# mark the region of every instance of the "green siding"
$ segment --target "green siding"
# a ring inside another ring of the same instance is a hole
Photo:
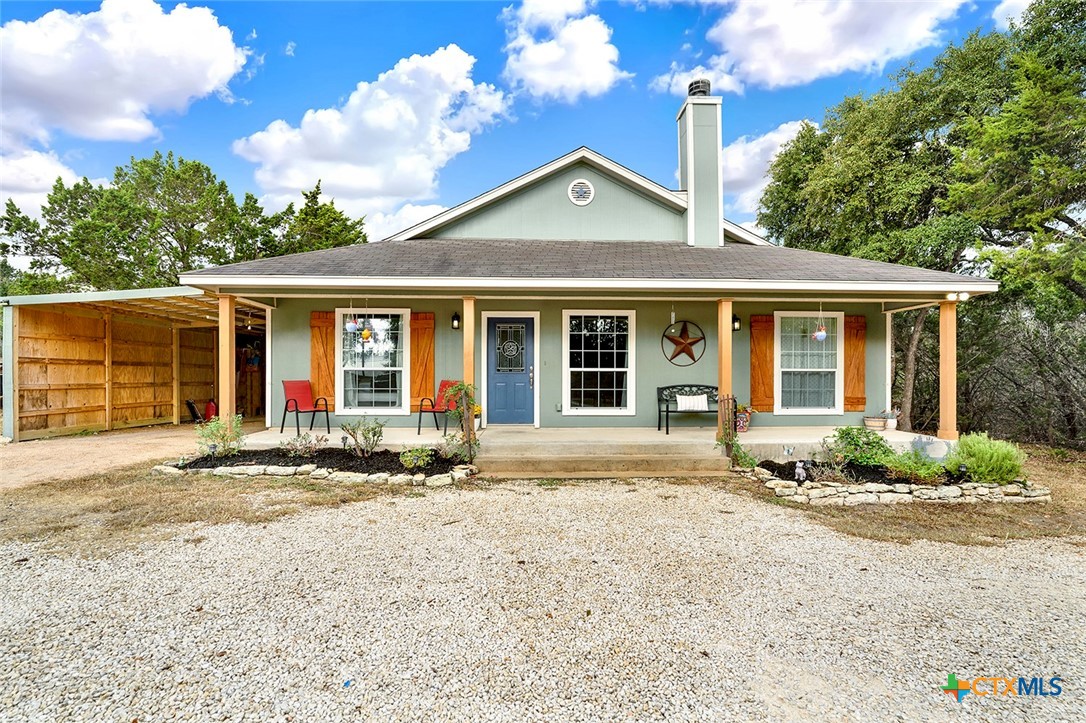
[[[656,426],[656,386],[688,382],[715,385],[717,363],[716,306],[714,302],[675,302],[676,318],[697,323],[708,337],[705,352],[697,364],[687,367],[672,366],[663,355],[659,340],[670,322],[671,302],[662,301],[615,301],[521,300],[477,300],[477,338],[482,340],[485,332],[481,319],[482,312],[540,311],[540,322],[537,341],[540,349],[540,418],[542,426],[593,427]],[[607,309],[636,311],[636,416],[563,416],[560,409],[562,401],[562,309]],[[272,317],[272,417],[278,422],[283,408],[282,380],[309,378],[309,312],[315,310],[328,310],[349,305],[347,299],[281,299]],[[462,309],[460,300],[424,300],[406,298],[370,300],[369,307],[402,307],[435,312],[435,381],[462,376],[462,332],[450,329],[451,314]],[[867,413],[876,413],[884,407],[885,343],[885,321],[878,304],[829,304],[824,311],[843,311],[848,314],[864,314],[868,319],[866,381]],[[817,310],[817,304],[776,302],[772,303],[736,303],[735,310],[742,320],[742,331],[733,334],[733,375],[736,398],[743,403],[749,400],[749,315],[783,310]],[[777,416],[759,412],[751,422],[756,426],[833,426],[861,423],[862,413],[819,416]],[[713,426],[716,422],[708,415],[691,415],[672,420],[675,425]],[[416,416],[386,416],[391,426],[414,426]],[[482,347],[477,348],[476,380],[481,383]]]
[[[718,165],[721,140],[718,130],[720,105],[694,104],[688,106],[687,113],[693,113],[693,154],[694,160],[688,200],[693,205],[694,233],[693,246],[719,246],[721,238],[722,205],[720,179],[721,170]]]
[[[431,233],[437,238],[515,238],[613,240],[680,240],[684,238],[684,218],[682,212],[668,207],[630,187],[582,163],[569,168]],[[576,206],[568,198],[567,191],[571,182],[580,178],[588,179],[595,188],[595,198],[587,206]]]

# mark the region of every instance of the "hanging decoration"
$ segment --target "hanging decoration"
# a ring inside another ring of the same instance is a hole
[[[349,318],[344,327],[346,332],[351,333],[356,333],[358,330],[358,325],[353,313],[353,298],[349,300],[350,306]]]
[[[676,321],[676,315],[674,307],[674,303],[671,306],[670,321],[670,325],[675,325]]]
[[[706,346],[704,333],[698,325],[689,321],[680,321],[670,325],[665,329],[661,339],[661,348],[668,361],[677,366],[689,366],[697,362],[703,354]]]
[[[819,315],[816,330],[811,335],[811,339],[820,342],[822,342],[826,340],[828,333],[823,314],[821,301],[819,304]]]
[[[368,298],[366,298],[365,303],[366,312],[364,325],[360,333],[363,342],[369,342],[371,338],[372,334],[371,321],[370,323],[368,312]]]

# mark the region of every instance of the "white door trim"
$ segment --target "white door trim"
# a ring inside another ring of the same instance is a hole
[[[488,386],[488,354],[489,318],[530,318],[534,321],[533,340],[533,358],[535,374],[533,387],[534,407],[534,428],[540,428],[540,391],[542,375],[540,368],[540,311],[482,311],[481,316],[482,335],[480,335],[481,369],[480,404],[482,411],[481,427],[486,429],[488,421],[487,390]]]

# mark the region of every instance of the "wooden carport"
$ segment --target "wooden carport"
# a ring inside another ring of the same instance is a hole
[[[188,286],[154,289],[6,297],[0,299],[3,315],[3,435],[15,441],[51,436],[167,423],[180,424],[185,399],[202,400],[218,398],[222,379],[228,379],[232,398],[223,405],[223,411],[234,410],[234,375],[223,366],[234,361],[233,335],[225,346],[220,343],[219,319],[223,299]],[[266,327],[268,306],[236,296],[228,301],[236,332],[262,335]]]

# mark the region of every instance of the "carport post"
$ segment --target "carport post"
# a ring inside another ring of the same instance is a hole
[[[8,305],[4,307],[3,322],[3,436],[19,442],[19,410],[17,377],[18,373],[18,359],[16,353],[18,349],[17,336],[19,332],[18,317],[19,306]]]
[[[172,418],[172,422],[175,426],[180,424],[180,412],[181,408],[180,391],[180,328],[175,325],[172,328],[172,399],[173,403]]]
[[[228,295],[218,296],[219,305],[218,322],[218,409],[219,417],[226,422],[228,429],[232,428],[235,411],[235,297]]]

